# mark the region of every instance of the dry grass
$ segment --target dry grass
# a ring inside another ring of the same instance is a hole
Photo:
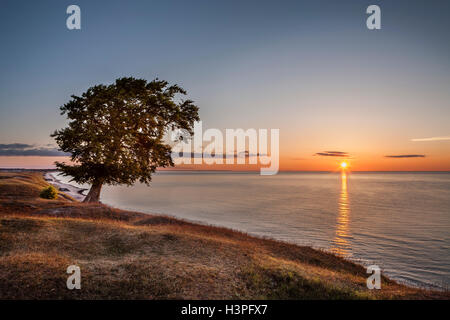
[[[0,299],[278,299],[450,299],[449,292],[436,292],[406,287],[383,277],[381,290],[367,290],[365,268],[325,252],[275,241],[256,238],[223,228],[199,225],[171,218],[123,211],[100,205],[86,205],[74,202],[68,197],[63,196],[56,200],[38,199],[39,191],[47,185],[40,173],[0,173]],[[67,267],[73,264],[80,266],[82,278],[82,290],[70,290],[66,289]]]

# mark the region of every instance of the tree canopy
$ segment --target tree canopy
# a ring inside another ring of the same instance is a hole
[[[62,115],[66,114],[70,121],[67,127],[56,131],[52,134],[61,150],[71,154],[71,164],[56,161],[56,166],[65,175],[71,176],[78,183],[86,183],[93,184],[85,202],[98,202],[102,184],[123,184],[130,185],[137,181],[148,184],[157,167],[174,166],[171,156],[171,147],[162,140],[168,129],[182,129],[192,134],[193,123],[199,120],[198,107],[190,100],[180,100],[178,96],[186,95],[186,91],[176,85],[169,85],[167,81],[156,79],[150,82],[142,79],[128,78],[120,78],[110,85],[97,85],[90,88],[80,96],[72,95],[72,99],[60,108]]]

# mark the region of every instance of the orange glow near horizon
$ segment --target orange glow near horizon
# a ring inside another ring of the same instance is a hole
[[[351,166],[351,171],[450,171],[450,155],[431,155],[424,158],[414,158],[398,159],[386,158],[379,154],[352,154],[353,157],[351,163],[346,160],[336,161],[335,157],[318,157],[309,152],[309,154],[300,155],[294,154],[290,155],[286,154],[280,154],[280,171],[349,171]],[[27,168],[34,169],[55,168],[54,161],[71,161],[68,157],[8,156],[0,156],[0,168]],[[180,165],[173,168],[166,168],[161,170],[218,170],[241,171],[259,171],[260,165],[251,165],[247,164],[241,165],[204,165]]]

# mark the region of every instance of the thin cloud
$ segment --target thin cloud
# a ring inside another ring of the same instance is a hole
[[[40,147],[35,145],[19,143],[13,143],[11,144],[0,144],[0,156],[67,156],[68,154],[58,150],[54,147],[51,147],[48,145],[44,147]]]
[[[315,153],[316,156],[320,156],[335,157],[347,157],[350,155],[346,152],[338,151],[325,151],[321,152]]]
[[[13,143],[11,144],[0,144],[0,150],[18,149],[24,149],[33,148],[34,146],[32,145],[20,143]]]
[[[420,142],[437,141],[443,141],[450,140],[450,136],[440,136],[442,137],[437,137],[423,138],[419,138],[411,139],[411,141],[416,142]]]
[[[417,154],[408,154],[404,155],[387,155],[384,157],[389,158],[422,158],[426,157],[425,155]]]

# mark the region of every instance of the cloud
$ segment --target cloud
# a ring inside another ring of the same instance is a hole
[[[411,139],[411,141],[415,142],[419,142],[436,141],[441,141],[450,140],[450,136],[440,136],[442,137],[437,137],[423,138],[419,138]]]
[[[67,156],[68,154],[58,150],[54,147],[47,145],[45,147],[41,147],[34,145],[19,143],[14,143],[10,144],[0,144],[0,156]]]
[[[325,151],[321,152],[315,153],[316,156],[320,156],[337,157],[349,157],[349,154],[347,152],[335,151]]]
[[[384,157],[389,158],[424,158],[425,156],[426,155],[414,154],[409,154],[405,155],[387,155]]]
[[[33,146],[33,145],[18,143],[13,143],[11,144],[0,144],[0,150],[17,149],[21,149],[32,148]]]

